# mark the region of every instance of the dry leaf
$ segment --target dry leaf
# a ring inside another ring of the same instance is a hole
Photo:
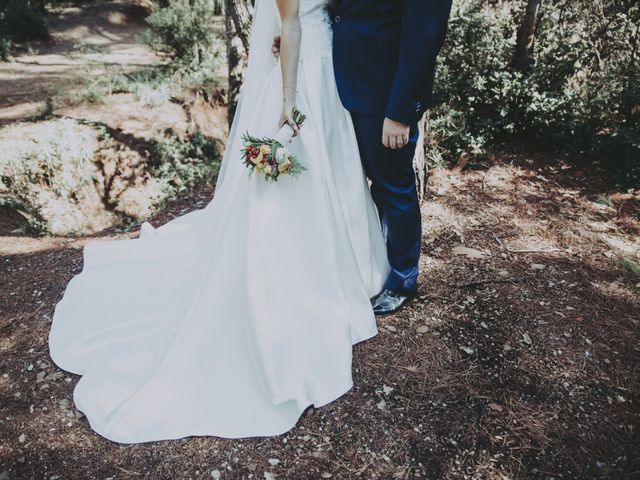
[[[468,257],[468,258],[481,259],[485,258],[488,255],[480,250],[472,249],[461,245],[453,248],[452,252],[456,255],[464,255]]]

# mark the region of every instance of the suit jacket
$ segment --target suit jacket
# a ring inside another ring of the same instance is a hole
[[[334,40],[333,52],[335,73],[338,90],[343,106],[352,112],[384,116],[394,120],[409,124],[416,122],[432,104],[432,96],[436,58],[444,42],[452,0],[334,0],[332,7]]]

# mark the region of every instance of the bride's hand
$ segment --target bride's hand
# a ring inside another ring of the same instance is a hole
[[[279,124],[281,129],[286,123],[291,127],[294,132],[294,137],[300,132],[300,128],[297,124],[293,117],[293,113],[296,108],[296,91],[285,86],[284,95],[283,108]]]

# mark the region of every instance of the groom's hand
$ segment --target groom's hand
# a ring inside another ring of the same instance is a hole
[[[408,125],[385,117],[383,128],[382,142],[385,147],[395,149],[403,148],[409,142],[410,126]]]
[[[278,58],[280,54],[281,36],[277,36],[273,38],[272,52],[275,58]]]

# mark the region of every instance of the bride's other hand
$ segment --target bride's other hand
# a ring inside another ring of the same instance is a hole
[[[280,36],[276,36],[273,40],[272,51],[273,54],[276,59],[279,58],[280,52],[281,38]]]

